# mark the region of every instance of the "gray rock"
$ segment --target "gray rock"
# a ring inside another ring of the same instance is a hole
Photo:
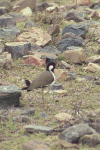
[[[76,79],[78,77],[72,72],[68,72],[68,74],[72,79]]]
[[[88,124],[83,123],[83,124],[74,125],[74,126],[68,128],[62,132],[59,136],[60,139],[62,140],[66,140],[68,142],[73,143],[77,143],[80,137],[85,136],[83,135],[94,134],[95,133],[96,135],[96,131],[90,127],[89,128]]]
[[[7,27],[9,25],[14,26],[15,28],[16,22],[14,19],[14,17],[7,15],[3,15],[1,16],[0,17],[0,27]],[[6,30],[2,31],[3,32]],[[1,38],[1,34],[0,36]],[[16,28],[17,30],[17,27]],[[0,30],[1,30],[1,29],[0,28]],[[12,29],[11,28],[11,30],[12,30]]]
[[[60,53],[56,47],[54,46],[48,46],[44,47],[43,51],[49,53],[59,54]]]
[[[15,38],[16,38],[17,34],[21,33],[20,32],[19,28],[17,27],[15,27],[11,28],[13,27],[9,28],[10,26],[6,28],[0,28],[0,38],[2,38],[6,40],[11,40]]]
[[[100,132],[100,123],[89,123],[89,126],[96,130],[99,134]]]
[[[81,38],[85,38],[88,27],[88,25],[86,25],[82,24],[72,25],[73,24],[69,25],[62,29],[62,36],[67,32],[71,32],[78,36],[83,37]]]
[[[78,35],[77,37],[74,33],[70,32],[66,33],[68,32],[66,32],[61,38],[61,39],[72,38],[78,38]]]
[[[10,105],[19,106],[19,99],[21,95],[21,91],[20,90],[17,86],[11,85],[7,86],[0,86],[0,105],[7,105],[12,106]]]
[[[39,52],[43,51],[43,48],[42,47],[35,44],[31,46],[31,50],[34,51]]]
[[[9,14],[9,16],[13,17],[13,18],[16,22],[16,23],[24,21],[28,20],[27,19],[24,14],[23,16],[21,13],[16,13],[18,14]]]
[[[100,23],[98,21],[90,20],[85,20],[81,23],[84,24],[85,26],[85,24],[89,27],[94,27],[94,25],[100,25]]]
[[[25,127],[26,131],[30,133],[39,132],[43,132],[47,134],[51,134],[53,132],[53,128],[44,126],[32,125],[26,125]]]
[[[67,48],[71,46],[84,46],[84,41],[82,39],[78,38],[74,39],[76,38],[66,38],[68,39],[64,39],[58,42],[57,45],[57,46],[61,51],[62,52],[66,51]]]
[[[58,90],[63,89],[63,86],[59,83],[54,83],[51,88],[51,90]]]
[[[31,21],[29,21],[25,23],[24,27],[27,28],[36,27],[36,24],[33,22]]]
[[[1,7],[0,5],[0,15],[2,15],[8,13],[8,11],[5,7]]]
[[[66,50],[75,50],[78,49],[76,50],[81,49],[80,47],[76,46],[69,46],[69,48],[68,46]]]
[[[21,115],[34,116],[35,112],[35,109],[30,109],[32,110],[28,110],[22,113],[21,114]]]
[[[49,118],[48,117],[47,113],[43,112],[39,114],[39,116],[45,119]]]
[[[72,126],[70,125],[69,125],[62,127],[58,127],[54,128],[54,131],[57,132],[61,132],[70,127]]]
[[[9,51],[7,52],[11,53],[13,59],[17,59],[24,56],[25,55],[27,55],[30,50],[31,52],[31,44],[26,42],[8,42],[10,43],[5,43],[4,48],[3,52],[4,51]]]
[[[86,12],[84,11],[84,7],[79,6],[77,10],[71,9],[66,16],[66,18],[68,14],[73,13],[82,18],[84,18]],[[78,9],[79,9],[79,10],[78,11]],[[83,9],[83,10],[82,11],[82,9]],[[81,10],[81,11],[80,12],[80,10]]]
[[[12,121],[14,122],[23,123],[31,123],[31,119],[27,116],[16,116],[18,117],[14,117]]]
[[[83,19],[85,15],[84,13],[86,12],[80,12],[75,10],[71,10],[70,13],[69,11],[65,17],[68,21],[71,20],[75,20],[73,21],[79,22],[83,21]]]

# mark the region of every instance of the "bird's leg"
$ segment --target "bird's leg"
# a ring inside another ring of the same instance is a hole
[[[55,103],[55,99],[54,92],[51,87],[51,85],[49,85],[48,88],[49,94],[51,90],[53,100]]]
[[[44,108],[49,109],[49,107],[50,106],[46,105],[44,96],[44,92],[43,92],[45,88],[42,88],[42,94],[43,106]]]
[[[44,93],[43,94],[44,89],[42,87],[42,94],[43,106],[44,108],[45,104]]]

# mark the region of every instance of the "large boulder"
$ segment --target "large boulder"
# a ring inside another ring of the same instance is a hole
[[[11,53],[13,59],[17,59],[23,56],[28,54],[29,51],[31,51],[31,44],[26,42],[7,42],[9,43],[5,43],[4,47],[4,51],[9,51],[7,52]]]
[[[62,37],[65,33],[70,32],[71,32],[78,36],[82,36],[80,37],[85,38],[88,27],[88,26],[83,24],[79,24],[75,25],[71,24],[62,29]]]
[[[61,133],[59,136],[60,139],[63,140],[64,140],[71,143],[78,143],[79,139],[85,135],[93,134],[97,134],[95,130],[88,126],[89,125],[84,123],[82,124],[78,124],[68,128],[62,132]]]
[[[16,86],[12,85],[7,85],[9,86],[0,86],[0,105],[4,106],[8,106],[9,104],[9,106],[14,105],[15,106],[19,106],[20,102],[19,104],[19,99],[21,95],[21,93],[20,89]]]
[[[53,54],[59,54],[60,53],[56,47],[54,46],[45,46],[43,50],[45,52]]]
[[[85,52],[83,48],[79,47],[79,48],[66,51],[63,53],[66,60],[70,63],[81,63],[86,61],[86,56]]]
[[[0,16],[0,27],[6,27],[10,25],[10,26],[15,26],[16,25],[16,20],[14,19],[15,18],[9,15],[2,15],[2,16]],[[2,29],[3,30],[3,29]],[[3,32],[3,31],[2,32]],[[0,36],[1,37],[1,36]]]
[[[84,41],[80,38],[66,38],[62,40],[57,43],[57,47],[58,47],[60,51],[61,49],[61,53],[62,52],[66,51],[68,47],[73,46],[83,46],[84,45]]]
[[[32,10],[28,7],[25,8],[20,11],[21,14],[27,17],[31,17],[32,15]]]
[[[9,27],[11,28],[8,27],[6,28],[0,28],[0,38],[7,40],[11,40],[16,38],[17,34],[21,33],[20,32],[19,28],[17,27]]]
[[[40,132],[43,133],[41,132],[48,134],[54,133],[53,132],[53,128],[51,127],[42,126],[36,125],[26,125],[25,128],[27,132],[32,133],[36,132]]]
[[[22,33],[17,37],[17,41],[20,42],[27,42],[31,43],[32,46],[35,44],[39,46],[44,46],[50,42],[51,41],[51,37],[48,33],[44,32],[45,31],[41,29],[36,27],[32,27],[30,31],[27,31]]]
[[[85,15],[84,12],[80,12],[75,10],[70,10],[72,11],[68,12],[65,18],[69,21],[69,20],[73,20],[77,22],[79,22],[83,21],[84,15]]]

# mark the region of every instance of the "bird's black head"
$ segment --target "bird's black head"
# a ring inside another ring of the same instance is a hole
[[[53,62],[51,62],[51,63],[47,65],[46,71],[50,71],[54,72],[55,67],[55,63]]]

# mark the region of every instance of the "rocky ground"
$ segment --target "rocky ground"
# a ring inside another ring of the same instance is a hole
[[[60,2],[37,2],[34,0],[26,0],[17,2],[13,1],[0,1],[0,149],[3,150],[38,150],[44,149],[51,150],[59,150],[63,149],[72,150],[78,149],[85,150],[100,150],[100,45],[100,2],[92,1],[90,4],[85,1],[80,4],[79,2],[77,8],[72,1],[69,3],[65,1]],[[24,79],[28,79],[31,81],[38,74],[45,70],[46,65],[45,62],[46,58],[56,63],[55,75],[56,77],[56,83],[49,89],[44,89],[45,101],[45,108],[43,105],[42,100],[41,89],[36,89],[28,93],[25,91],[21,91],[21,87],[25,86]]]

